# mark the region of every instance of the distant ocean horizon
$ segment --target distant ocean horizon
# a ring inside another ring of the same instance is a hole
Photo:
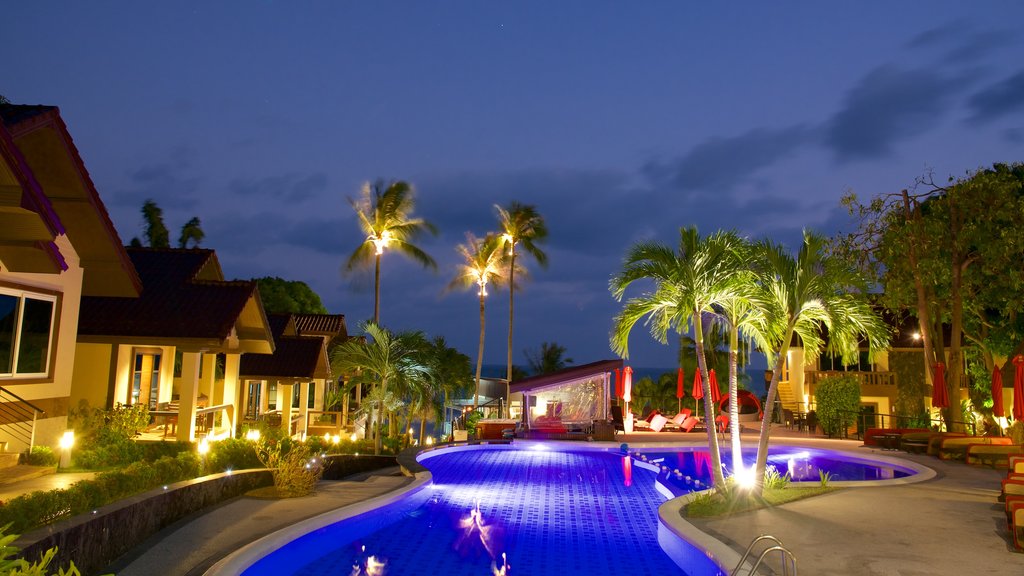
[[[764,381],[764,369],[748,367],[745,371],[741,368],[740,373],[749,375],[749,380],[744,387],[759,397],[763,397],[766,392]],[[646,377],[656,380],[664,373],[675,374],[677,367],[645,367],[633,366],[633,377],[634,381],[641,378]],[[486,364],[482,364],[481,375],[486,378],[505,378],[507,368],[505,364]],[[693,382],[693,373],[684,375],[687,395]]]

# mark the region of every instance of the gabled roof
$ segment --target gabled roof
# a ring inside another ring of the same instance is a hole
[[[0,176],[0,228],[0,259],[6,269],[16,272],[58,273],[68,267],[55,242],[58,235],[66,234],[84,270],[83,294],[100,296],[133,296],[139,294],[140,282],[75,145],[56,107],[0,104]],[[7,178],[2,166],[6,164],[14,178]]]
[[[323,339],[318,337],[284,336],[275,339],[276,348],[273,354],[245,354],[240,358],[239,375],[243,378],[308,380],[316,378],[328,379],[331,375]]]
[[[614,371],[623,367],[623,360],[617,359],[615,360],[603,360],[579,366],[571,367],[552,373],[534,376],[513,382],[510,386],[510,393],[529,392],[538,389],[556,385]]]
[[[221,273],[212,249],[165,249],[129,248],[127,252],[139,273],[143,286],[142,294],[136,298],[100,297],[82,297],[79,321],[79,341],[122,341],[126,339],[172,341],[178,346],[251,352],[273,352],[273,341],[254,281],[224,281],[216,278]]]
[[[339,338],[343,340],[348,339],[347,328],[345,322],[345,316],[341,314],[294,314],[295,326],[299,334],[304,335],[311,335],[326,336],[330,339]]]

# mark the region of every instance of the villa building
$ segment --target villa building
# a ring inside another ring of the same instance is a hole
[[[207,249],[170,249],[132,248],[126,249],[143,285],[139,297],[86,297],[82,299],[71,400],[76,404],[83,400],[93,407],[111,408],[117,405],[145,404],[156,417],[156,422],[180,440],[193,442],[198,436],[214,439],[233,434],[239,419],[238,389],[240,360],[244,353],[271,354],[275,344],[254,281],[226,281],[214,251]]]
[[[54,446],[67,428],[67,416],[71,402],[80,299],[84,297],[134,298],[141,292],[141,283],[56,107],[0,104],[0,444],[10,452],[20,452],[35,444]]]

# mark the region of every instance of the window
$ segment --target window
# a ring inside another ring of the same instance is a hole
[[[316,390],[316,382],[310,382],[308,386],[308,391],[307,408],[311,410],[315,408]]]
[[[300,395],[301,389],[300,385],[297,383],[292,386],[292,408],[300,408]]]
[[[46,377],[49,372],[56,305],[56,297],[0,287],[0,377],[14,378],[23,377]]]
[[[277,381],[270,381],[268,388],[268,410],[277,410]]]

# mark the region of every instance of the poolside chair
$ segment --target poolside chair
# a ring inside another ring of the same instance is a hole
[[[680,412],[675,415],[671,420],[676,426],[681,426],[692,413],[692,411],[688,408],[683,408]]]
[[[698,425],[700,421],[698,418],[690,416],[686,419],[680,427],[680,430],[684,432],[690,432]]]
[[[783,409],[782,412],[783,424],[788,428],[792,428],[794,421],[794,415],[792,410],[788,409]]]
[[[1014,548],[1020,551],[1024,551],[1024,501],[1017,501],[1008,504],[1008,526],[1013,538]]]
[[[618,405],[613,405],[611,408],[611,414],[613,425],[613,433],[625,432],[622,407]]]
[[[724,433],[728,430],[729,426],[730,419],[728,415],[720,415],[715,418],[715,426],[718,433]]]
[[[655,432],[660,432],[670,420],[663,415],[659,413],[652,416],[649,422],[651,430]]]

